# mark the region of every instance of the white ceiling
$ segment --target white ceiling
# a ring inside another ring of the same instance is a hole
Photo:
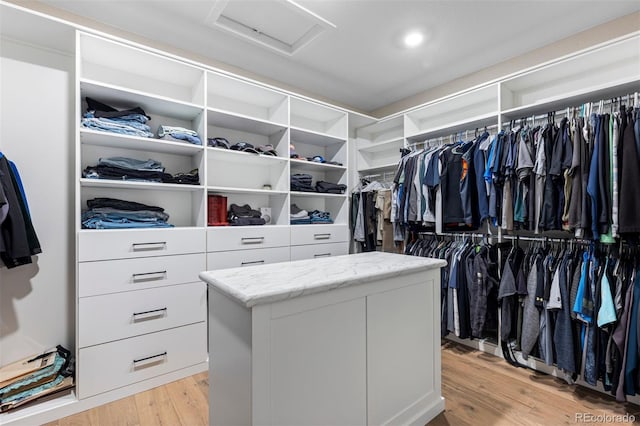
[[[211,24],[210,16],[217,0],[43,0],[50,5],[149,38],[208,57],[328,98],[362,111],[370,111],[524,53],[621,16],[640,10],[640,1],[606,1],[574,0],[538,1],[383,0],[298,0],[297,3],[335,25],[291,56],[235,36]],[[283,0],[232,0],[234,11],[246,7],[248,12],[259,10],[265,23],[280,22],[277,5]],[[413,50],[402,48],[397,41],[405,31],[414,28],[422,29],[426,35],[426,43]],[[263,7],[269,2],[273,4],[274,16],[269,16],[271,8]],[[296,32],[300,31],[295,22],[290,27]]]

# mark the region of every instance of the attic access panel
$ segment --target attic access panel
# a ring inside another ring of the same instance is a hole
[[[326,31],[337,26],[333,24],[291,0],[250,1],[216,0],[207,18],[207,24],[226,31],[236,36],[287,55],[292,55]]]

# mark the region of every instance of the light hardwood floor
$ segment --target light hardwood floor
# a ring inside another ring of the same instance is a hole
[[[576,413],[588,413],[596,416],[633,414],[636,418],[636,423],[640,423],[640,407],[629,403],[617,403],[612,397],[580,387],[571,386],[562,380],[529,370],[514,368],[501,359],[449,342],[442,346],[442,391],[446,401],[446,411],[435,418],[430,425],[549,425],[576,424]],[[47,426],[79,426],[164,425],[173,426],[177,425],[194,426],[208,424],[208,376],[205,372],[90,410],[47,424]]]

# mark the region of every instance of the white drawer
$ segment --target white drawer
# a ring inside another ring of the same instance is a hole
[[[195,283],[128,292],[82,298],[79,299],[79,312],[78,316],[79,328],[79,347],[85,347],[120,339],[157,331],[202,321],[206,320],[206,285],[200,281]]]
[[[195,228],[185,229],[176,228],[172,229],[112,230],[102,230],[80,231],[78,238],[79,262],[88,261],[145,257],[180,254],[201,253],[205,251],[205,238],[201,228]]]
[[[289,226],[274,226],[266,225],[264,226],[236,227],[213,227],[208,229],[207,234],[207,251],[211,252],[276,247],[288,246],[290,238]]]
[[[349,242],[342,242],[340,243],[319,244],[295,246],[291,246],[291,261],[309,259],[343,255],[347,255],[349,251]]]
[[[79,279],[79,297],[94,296],[104,294],[143,289],[199,281],[198,274],[206,269],[206,257],[204,253],[184,255],[151,257],[136,259],[127,259],[79,263],[78,275]]]
[[[207,347],[206,322],[194,324],[96,346],[80,349],[78,363],[78,384],[79,398],[81,399],[187,367],[207,361]]]
[[[207,253],[207,270],[216,270],[237,267],[272,263],[285,262],[290,260],[290,251],[289,246],[273,248],[221,252]]]
[[[347,225],[334,225],[323,224],[319,225],[297,225],[291,226],[291,245],[299,245],[318,244],[340,242],[344,242],[349,241],[349,229]]]

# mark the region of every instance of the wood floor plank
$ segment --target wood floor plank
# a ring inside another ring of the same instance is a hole
[[[208,425],[208,401],[204,396],[193,376],[165,385],[168,393],[182,425],[196,426],[201,425],[205,426]]]
[[[180,424],[180,419],[172,403],[171,398],[168,393],[166,387],[162,386],[134,395],[134,400],[137,408],[139,421],[143,425],[171,426]]]
[[[456,425],[520,425],[524,426],[576,424],[576,413],[585,413],[595,415],[617,415],[632,414],[636,416],[636,422],[640,423],[640,406],[629,403],[618,403],[610,396],[579,386],[569,385],[564,380],[527,369],[513,367],[500,358],[450,342],[442,344],[442,392],[445,399],[446,411],[435,418],[430,424],[435,426]],[[65,426],[176,425],[195,426],[208,424],[208,372],[202,373],[81,413],[48,424],[47,426]]]

